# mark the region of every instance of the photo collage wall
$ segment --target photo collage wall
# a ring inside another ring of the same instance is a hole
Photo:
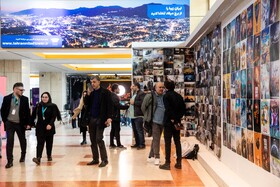
[[[180,94],[184,98],[186,106],[186,116],[185,118],[187,122],[194,122],[196,118],[195,117],[195,72],[194,55],[192,49],[182,48],[164,48],[160,49],[133,49],[133,82],[139,82],[143,90],[148,92],[152,90],[156,82],[163,82],[166,80],[173,80],[175,83],[175,91]]]
[[[197,120],[198,118],[198,131],[196,135],[199,141],[206,145],[208,149],[213,150],[216,156],[219,158],[221,157],[221,135],[222,131],[221,126],[221,26],[219,25],[214,28],[214,30],[208,34],[197,43],[194,48],[195,61],[196,89],[195,88],[196,101],[198,109]]]
[[[257,0],[245,9],[226,26],[223,29],[223,145],[229,149],[275,175],[280,177],[280,163],[279,140],[280,136],[279,131],[279,79],[280,73],[279,50],[279,0]]]

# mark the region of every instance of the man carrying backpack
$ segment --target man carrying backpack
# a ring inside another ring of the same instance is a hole
[[[176,161],[175,168],[180,169],[182,168],[181,162],[182,156],[181,144],[180,139],[180,125],[181,119],[185,113],[185,104],[183,99],[181,95],[180,95],[174,91],[175,85],[176,84],[172,81],[166,81],[165,80],[164,85],[167,90],[166,94],[165,94],[163,99],[165,108],[164,123],[164,131],[165,149],[165,153],[166,155],[165,160],[165,164],[159,166],[160,169],[169,170],[170,170],[170,166],[171,142],[171,138],[173,137],[176,148],[176,153],[177,157]]]

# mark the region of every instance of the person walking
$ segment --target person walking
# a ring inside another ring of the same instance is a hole
[[[2,157],[2,141],[1,130],[2,118],[0,114],[0,160]],[[3,106],[2,105],[3,101],[3,97],[1,93],[0,94],[0,106]],[[1,107],[0,107],[0,111],[1,111]]]
[[[153,137],[150,151],[149,156],[147,160],[149,162],[154,162],[155,166],[160,164],[160,145],[161,133],[162,135],[164,120],[163,122],[165,112],[165,108],[163,100],[164,86],[163,82],[157,82],[155,85],[155,92],[152,92],[146,95],[143,102],[141,107],[142,111],[144,114],[144,121],[148,122],[152,121],[152,137]]]
[[[1,109],[1,116],[4,123],[4,130],[6,131],[7,139],[6,152],[8,161],[5,167],[10,169],[13,165],[13,161],[14,135],[16,131],[19,140],[21,149],[21,153],[20,162],[24,162],[26,153],[26,143],[25,130],[30,128],[29,122],[30,120],[29,99],[23,95],[24,90],[24,86],[22,82],[18,82],[13,85],[13,93],[10,94],[4,97]]]
[[[135,98],[134,100],[130,100],[130,104],[134,106],[134,116],[135,118],[132,123],[135,127],[136,134],[138,143],[136,141],[136,144],[130,147],[133,148],[137,148],[138,150],[145,149],[145,142],[143,124],[143,117],[144,115],[141,109],[141,106],[145,96],[145,94],[140,88],[140,84],[137,82],[132,84],[134,85],[132,86],[133,90],[136,94]]]
[[[52,103],[52,99],[50,94],[47,92],[45,92],[41,94],[41,101],[32,112],[31,122],[34,124],[36,118],[36,126],[35,124],[37,141],[36,156],[31,160],[34,162],[38,165],[40,165],[42,156],[42,153],[44,148],[44,144],[46,143],[47,157],[48,161],[52,161],[52,153],[54,134],[56,133],[55,128],[55,123],[56,117],[58,120],[62,120],[61,119],[60,113],[56,104]]]
[[[121,143],[120,138],[120,110],[124,110],[128,109],[128,106],[126,105],[121,105],[120,103],[120,99],[118,95],[120,91],[119,86],[118,84],[114,83],[111,87],[112,92],[111,94],[113,106],[113,114],[111,130],[110,135],[110,148],[117,148],[115,147],[122,148],[122,149],[125,148]],[[116,138],[117,145],[114,144],[114,138]]]
[[[75,109],[79,106],[80,100],[79,96],[80,97],[78,92],[77,92],[73,94],[73,97],[70,105],[71,109],[71,114],[73,117],[74,113],[74,109]],[[78,121],[79,124],[79,119],[77,120],[77,119],[72,117],[72,127],[73,129],[77,127],[77,121]]]
[[[139,146],[139,142],[137,134],[137,132],[135,124],[134,107],[134,105],[132,104],[130,104],[128,110],[128,116],[130,119],[132,127],[134,139],[135,139],[135,144],[130,147],[132,148],[137,148]],[[130,100],[130,103],[134,103],[136,95],[136,91],[135,93],[133,86],[134,87],[133,83],[130,88],[131,90],[132,96]]]
[[[181,121],[181,119],[185,113],[185,104],[183,99],[181,95],[174,91],[175,85],[176,84],[172,81],[166,81],[165,80],[164,85],[167,90],[163,98],[165,108],[164,123],[164,129],[165,151],[165,162],[164,164],[159,166],[160,169],[169,170],[170,170],[171,142],[172,136],[174,141],[176,149],[176,157],[177,155],[176,161],[175,168],[180,169],[182,168],[181,162],[182,156],[181,144],[180,139],[180,129],[177,128]]]
[[[100,86],[100,80],[99,76],[92,76],[91,79],[91,83],[93,90],[91,93],[89,89],[87,95],[84,99],[84,104],[87,106],[90,113],[89,131],[91,143],[91,147],[93,158],[93,160],[86,165],[93,165],[100,164],[99,167],[105,167],[108,163],[108,159],[105,144],[103,138],[104,129],[111,125],[112,119],[112,110],[113,106],[112,105],[111,92],[108,90]],[[101,163],[99,163],[99,152],[101,159]],[[99,151],[98,150],[99,147]]]
[[[79,124],[78,122],[80,129],[80,133],[82,133],[82,137],[83,139],[81,143],[80,144],[82,145],[87,144],[86,137],[87,127],[88,126],[84,125],[83,118],[85,114],[86,116],[86,106],[84,104],[84,98],[87,94],[87,91],[84,91],[78,107],[74,109],[74,113],[72,117],[72,121],[73,119],[74,121],[81,112],[81,116]]]

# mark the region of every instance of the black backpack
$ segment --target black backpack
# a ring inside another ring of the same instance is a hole
[[[197,144],[195,144],[193,150],[187,154],[185,158],[188,159],[193,159],[191,160],[197,159],[197,154],[199,150],[199,145]]]

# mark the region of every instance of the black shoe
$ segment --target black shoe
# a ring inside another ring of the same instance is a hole
[[[2,155],[0,155],[0,160],[2,157]]]
[[[166,170],[170,170],[170,164],[166,163],[164,164],[159,166],[160,169]]]
[[[38,165],[40,165],[40,158],[35,158],[35,157],[31,160],[34,162]]]
[[[79,144],[83,145],[88,143],[86,142],[88,141],[84,140]]]
[[[109,149],[113,149],[117,147],[117,146],[113,144],[114,145],[110,145],[109,148]]]
[[[130,147],[132,148],[138,148],[138,146],[139,145],[135,144]]]
[[[182,169],[182,167],[181,163],[176,163],[174,167],[177,169]]]
[[[145,149],[145,146],[139,146],[138,145],[137,150]]]
[[[89,165],[95,165],[99,164],[99,161],[93,160],[90,162],[86,164]]]
[[[50,155],[48,158],[48,161],[52,161],[52,157]]]
[[[25,162],[25,155],[21,155],[19,162]]]
[[[102,161],[99,165],[99,167],[105,167],[108,163],[108,161]]]
[[[13,162],[8,162],[5,167],[6,169],[7,167],[7,169],[12,167],[13,166]]]

